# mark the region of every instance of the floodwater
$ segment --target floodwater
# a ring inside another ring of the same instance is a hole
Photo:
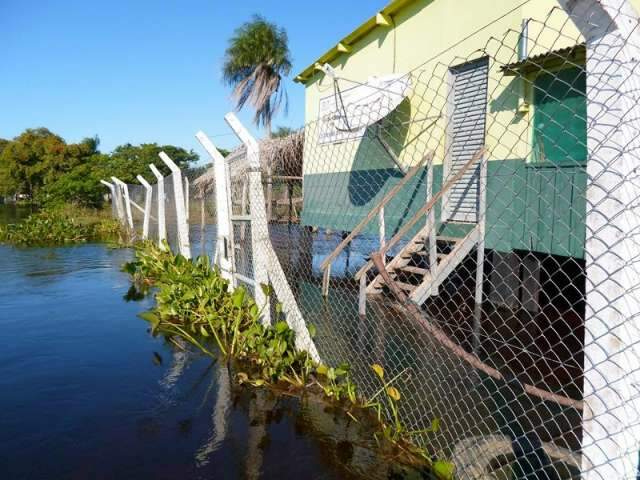
[[[131,257],[131,251],[90,244],[76,247],[21,249],[0,246],[0,339],[0,479],[173,479],[298,478],[339,479],[424,477],[384,461],[373,448],[371,434],[364,425],[351,423],[342,414],[314,401],[278,396],[265,389],[257,390],[235,386],[226,367],[198,354],[180,351],[149,335],[146,323],[136,315],[152,306],[152,299],[126,301],[130,282],[119,266]]]

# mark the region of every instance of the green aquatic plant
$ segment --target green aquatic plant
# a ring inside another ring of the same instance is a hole
[[[114,242],[123,240],[123,233],[120,224],[102,211],[70,206],[59,206],[54,208],[46,209],[32,214],[22,222],[0,226],[0,242],[21,246],[44,246],[72,244],[93,241],[109,241]]]
[[[321,381],[317,381],[318,386],[321,388],[327,398],[337,401],[347,400],[353,405],[359,405],[359,401],[355,384],[352,382],[349,373],[350,367],[347,363],[343,363],[336,367],[330,367],[321,363],[315,368],[315,372]]]
[[[385,380],[385,370],[380,364],[372,364],[371,368],[379,382],[382,386],[363,404],[364,408],[374,410],[381,429],[373,435],[379,444],[382,440],[409,455],[420,457],[429,462],[433,473],[441,480],[450,480],[454,479],[455,466],[450,462],[439,459],[433,459],[425,448],[421,447],[418,437],[431,433],[437,433],[440,428],[440,422],[438,418],[433,419],[430,428],[415,430],[409,429],[402,421],[399,412],[398,404],[402,397],[400,390],[393,384],[406,373],[405,369],[389,380]],[[384,414],[385,410],[391,411],[390,419]]]
[[[273,325],[267,327],[261,323],[262,310],[242,286],[231,291],[228,281],[222,277],[217,269],[212,267],[208,257],[202,256],[193,262],[179,255],[173,255],[166,246],[160,247],[147,241],[136,247],[136,259],[123,267],[142,288],[156,287],[156,307],[142,316],[152,324],[152,332],[181,336],[196,346],[205,353],[215,356],[214,348],[223,356],[250,363],[253,378],[272,383],[289,380],[293,384],[303,383],[309,371],[310,358],[306,352],[298,352],[295,348],[295,334],[284,320],[277,318]],[[281,316],[281,308],[276,305],[276,317]],[[266,295],[270,295],[269,286],[262,286]]]
[[[403,396],[395,383],[406,371],[386,381],[383,367],[375,363],[371,368],[381,385],[378,391],[368,399],[359,394],[351,378],[349,364],[343,363],[335,367],[313,362],[309,355],[295,349],[295,334],[283,317],[281,307],[276,305],[273,325],[264,325],[261,321],[263,310],[242,286],[232,290],[228,282],[204,255],[193,261],[170,252],[168,245],[159,246],[150,242],[137,244],[135,260],[124,265],[123,270],[130,273],[139,289],[155,289],[156,308],[140,315],[151,324],[151,334],[162,335],[179,348],[184,348],[177,339],[186,340],[206,355],[234,362],[237,382],[258,387],[267,385],[303,392],[318,392],[326,400],[343,408],[347,415],[355,421],[359,418],[372,418],[367,412],[373,412],[377,430],[375,437],[379,445],[388,445],[398,456],[416,463],[423,462],[442,480],[451,480],[453,472],[450,462],[432,459],[428,452],[415,441],[418,437],[439,430],[439,420],[435,419],[429,429],[411,430],[401,422],[398,405]],[[266,297],[272,294],[270,287],[261,285]],[[315,336],[315,328],[310,326],[310,335]]]

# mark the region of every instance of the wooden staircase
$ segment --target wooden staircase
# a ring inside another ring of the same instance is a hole
[[[439,191],[434,194],[432,187],[432,166],[433,152],[428,153],[423,161],[411,169],[405,176],[329,255],[325,258],[320,267],[324,274],[323,278],[322,293],[326,298],[329,293],[329,287],[331,264],[349,242],[366,227],[368,223],[378,216],[380,229],[380,249],[375,254],[381,265],[382,259],[387,258],[390,249],[399,244],[417,228],[418,232],[384,265],[386,278],[378,271],[369,283],[369,272],[374,270],[374,263],[371,259],[356,273],[355,278],[360,283],[359,313],[364,314],[367,296],[384,293],[387,289],[395,290],[418,305],[422,305],[430,296],[438,295],[440,286],[445,280],[464,260],[477,245],[476,302],[481,302],[482,292],[482,277],[484,258],[484,244],[486,188],[486,173],[487,163],[484,157],[485,150],[483,146],[458,171],[448,177]],[[438,235],[435,216],[435,206],[452,187],[471,168],[480,165],[479,200],[477,222],[469,225],[471,229],[462,237]],[[426,204],[417,211],[395,234],[388,242],[384,237],[384,207],[400,190],[418,170],[424,162],[428,167]],[[386,285],[387,281],[395,285]],[[424,226],[418,227],[421,222]]]
[[[432,236],[428,235],[427,228],[423,229],[409,242],[385,266],[389,275],[414,303],[420,305],[430,296],[438,295],[440,285],[466,257],[480,241],[480,227],[476,224],[464,237]],[[385,289],[385,282],[379,272],[366,288],[366,294],[381,294]],[[434,248],[430,247],[430,242],[434,242]]]

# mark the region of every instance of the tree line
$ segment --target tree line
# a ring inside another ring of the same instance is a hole
[[[166,175],[170,174],[169,170],[158,157],[159,152],[164,151],[182,168],[186,168],[200,158],[194,151],[170,145],[159,145],[155,143],[147,143],[138,145],[126,144],[118,146],[110,153],[99,152],[99,137],[86,138],[78,143],[68,143],[60,136],[45,128],[36,128],[27,130],[11,140],[0,139],[0,196],[7,198],[16,198],[40,204],[70,203],[96,207],[102,204],[106,188],[100,183],[101,179],[109,180],[113,175],[128,183],[138,183],[136,177],[139,173],[151,183],[156,183],[149,169],[149,164],[153,163]]]

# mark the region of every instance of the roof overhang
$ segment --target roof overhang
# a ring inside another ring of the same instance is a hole
[[[341,55],[348,54],[352,51],[352,46],[372,31],[378,28],[392,28],[394,24],[392,16],[411,4],[415,3],[418,0],[392,0],[388,5],[367,20],[345,37],[336,43],[332,48],[327,51],[312,64],[308,66],[294,78],[294,81],[303,84],[310,80],[323,64],[331,62]]]
[[[583,66],[586,58],[586,51],[585,44],[578,44],[573,46],[547,52],[526,58],[520,61],[505,65],[499,68],[506,76],[523,76],[543,70],[550,71],[556,70],[565,66]]]

